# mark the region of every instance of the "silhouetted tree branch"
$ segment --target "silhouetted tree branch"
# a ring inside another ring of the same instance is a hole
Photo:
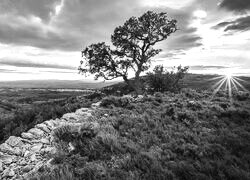
[[[137,94],[142,93],[142,85],[140,81],[140,74],[145,71],[149,69],[151,62],[151,58],[158,54],[162,49],[154,49],[153,46],[157,43],[166,39],[173,33],[177,30],[176,24],[177,20],[168,20],[166,13],[157,13],[150,11],[148,11],[139,18],[133,17],[126,21],[123,26],[116,27],[111,37],[112,44],[116,48],[113,50],[103,42],[101,43],[93,44],[87,47],[82,51],[82,55],[85,59],[81,64],[79,68],[80,72],[84,74],[90,73],[95,75],[95,80],[101,77],[107,80],[111,80],[120,77],[122,77],[125,82],[135,90]],[[128,79],[128,72],[130,69],[134,71],[135,75],[133,81]]]

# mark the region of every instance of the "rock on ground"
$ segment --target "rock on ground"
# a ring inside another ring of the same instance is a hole
[[[35,174],[38,169],[44,165],[48,166],[52,160],[48,158],[48,154],[52,154],[56,153],[56,149],[53,145],[52,130],[61,126],[66,125],[77,126],[79,127],[84,120],[91,116],[92,111],[100,105],[100,103],[94,103],[91,108],[83,108],[79,109],[74,113],[68,113],[63,115],[62,119],[48,120],[40,124],[38,124],[27,132],[22,133],[20,137],[10,136],[4,143],[0,145],[0,179],[6,179],[4,180],[13,179],[30,179],[28,178],[31,174]]]

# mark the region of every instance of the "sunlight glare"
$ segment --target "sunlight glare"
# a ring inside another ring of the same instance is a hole
[[[179,9],[186,6],[186,5],[190,4],[193,0],[178,0],[180,1],[172,0],[166,0],[168,1],[164,0],[141,0],[141,4],[145,6],[152,7],[161,7],[163,6],[175,9]]]
[[[231,79],[233,76],[234,75],[230,72],[226,72],[225,75],[227,79]]]
[[[206,11],[202,10],[197,10],[195,11],[194,11],[193,15],[197,18],[203,19],[207,17],[207,15]]]
[[[228,92],[228,96],[229,96],[231,103],[232,101],[232,97],[233,91],[239,92],[240,90],[248,92],[248,90],[238,81],[245,81],[239,78],[240,77],[235,77],[232,72],[228,71],[223,73],[225,74],[211,79],[209,80],[217,80],[217,82],[211,87],[214,89],[213,94],[214,97],[219,90],[221,90],[224,86],[224,90]]]

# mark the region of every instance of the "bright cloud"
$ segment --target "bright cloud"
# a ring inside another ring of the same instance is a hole
[[[160,11],[167,12],[169,17],[177,20],[179,30],[173,34],[165,41],[157,46],[163,50],[153,61],[153,66],[157,64],[164,64],[165,66],[190,65],[192,72],[207,73],[217,73],[219,67],[224,67],[231,68],[234,73],[239,73],[250,74],[250,57],[249,53],[250,41],[250,5],[249,1],[241,0],[237,1],[233,0],[212,0],[208,1],[204,0],[106,0],[47,0],[43,1],[39,0],[21,0],[17,2],[13,0],[2,0],[0,3],[0,81],[5,80],[38,79],[81,79],[86,78],[77,74],[77,68],[79,64],[80,56],[80,51],[89,44],[104,41],[110,44],[110,36],[113,32],[114,28],[123,24],[130,16],[139,16],[148,10]]]

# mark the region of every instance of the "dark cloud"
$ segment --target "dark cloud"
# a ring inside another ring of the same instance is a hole
[[[32,21],[32,16],[37,16],[46,19],[50,18],[49,15],[51,5],[56,3],[59,1],[51,1],[55,3],[47,3],[42,0],[29,0],[33,2],[22,10],[21,6],[30,3],[26,0],[20,0],[21,2],[11,8],[14,0],[10,1],[10,3],[6,0],[1,3],[7,7],[5,11],[0,12],[0,43],[9,44],[13,44],[30,46],[47,49],[53,49],[75,51],[80,51],[85,46],[91,43],[103,41],[109,42],[111,34],[116,26],[121,25],[128,18],[141,12],[140,10],[134,10],[138,8],[136,1],[131,0],[123,1],[110,0],[106,1],[92,0],[65,0],[63,6],[59,15],[52,18],[49,24],[44,23],[38,24]],[[40,6],[40,3],[44,3],[39,10],[31,8],[34,6]],[[38,12],[44,12],[44,14],[38,16]],[[1,17],[6,10],[7,14]],[[49,8],[46,9],[42,8],[45,6]],[[15,9],[12,11],[8,11],[11,9]],[[131,4],[135,5],[132,8]]]
[[[224,27],[232,23],[233,22],[222,22],[212,27],[212,29],[219,29]]]
[[[77,36],[75,36],[69,33],[63,32],[58,32],[54,30],[48,29],[44,29],[35,24],[29,23],[25,21],[24,22],[20,22],[12,16],[8,16],[8,18],[0,18],[0,42],[6,44],[24,45],[29,46],[37,47],[47,49],[57,49],[70,50],[74,51],[80,50],[79,45],[80,41]]]
[[[202,37],[197,34],[197,28],[191,27],[190,28],[190,23],[192,22],[194,17],[193,16],[192,12],[194,11],[192,7],[186,7],[185,11],[181,10],[174,10],[168,9],[167,12],[172,15],[171,16],[172,18],[177,20],[177,25],[179,30],[172,34],[167,40],[163,42],[161,48],[167,51],[186,50],[196,47],[201,46],[202,44]]]
[[[27,17],[34,16],[38,17],[44,21],[49,21],[51,17],[55,14],[55,7],[62,1],[60,0],[1,0],[0,3],[0,7],[1,13],[8,14],[13,14],[17,16],[22,16]]]
[[[173,34],[173,37],[170,38],[166,40],[165,44],[166,46],[166,50],[187,50],[196,47],[202,46],[202,37],[201,37],[194,32],[196,31],[193,31],[193,28],[189,29],[188,28],[186,29],[182,31],[184,32],[179,32],[177,35]]]
[[[158,58],[172,58],[178,55],[185,55],[186,53],[184,51],[180,50],[172,50],[174,51],[166,52],[168,51],[161,53],[159,53],[161,54],[156,57]]]
[[[250,0],[224,0],[220,3],[220,7],[223,8],[224,8],[231,11],[242,12],[246,12],[244,11],[250,10]]]
[[[45,64],[33,62],[22,60],[9,60],[3,59],[1,60],[0,61],[0,65],[6,65],[20,67],[25,67],[42,68],[49,68],[60,69],[75,70],[78,68],[74,67],[62,65],[52,64]]]
[[[60,0],[3,0],[0,4],[5,7],[3,12],[0,12],[0,43],[30,46],[46,49],[51,49],[71,51],[79,51],[86,46],[92,43],[100,42],[104,41],[111,44],[110,37],[115,27],[122,25],[130,16],[139,16],[145,12],[145,11],[152,10],[160,12],[167,12],[171,18],[178,20],[178,27],[180,30],[172,35],[167,42],[163,47],[169,50],[182,49],[187,49],[201,45],[199,36],[195,35],[196,29],[189,27],[192,16],[193,9],[189,7],[184,10],[175,10],[168,8],[146,8],[139,4],[143,1],[135,0],[101,0],[64,0],[63,6],[60,13],[56,16],[53,16],[55,10],[55,6],[61,2]],[[50,23],[42,22],[40,24],[31,20],[32,16],[36,16]],[[1,17],[4,12],[6,15]]]
[[[226,32],[229,31],[245,31],[250,30],[250,16],[245,16],[247,17],[242,17],[237,19],[233,21],[227,22],[222,22],[211,28],[217,29],[222,28],[224,28],[225,33]]]

